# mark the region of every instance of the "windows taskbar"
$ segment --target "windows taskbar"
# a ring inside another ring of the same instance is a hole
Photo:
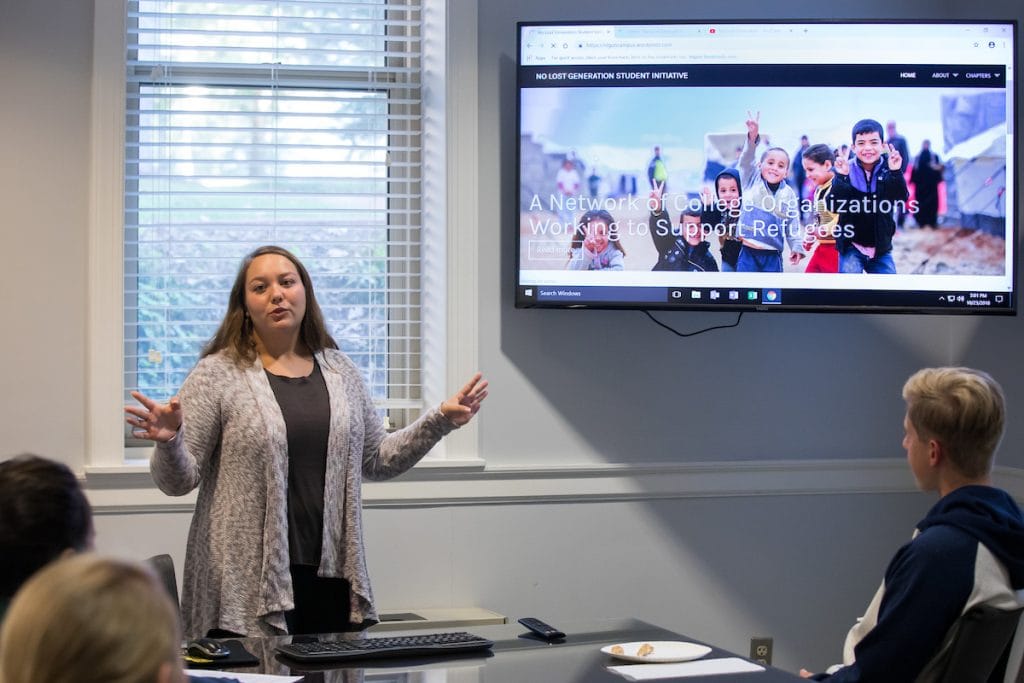
[[[987,309],[994,313],[1010,313],[1014,312],[1013,295],[1007,292],[979,291],[828,290],[751,287],[627,287],[548,285],[522,285],[517,288],[516,307],[529,307],[660,308],[706,308],[710,309],[751,308],[767,310],[773,307],[808,310],[821,309],[849,310],[862,309],[927,310],[931,312],[981,312]]]

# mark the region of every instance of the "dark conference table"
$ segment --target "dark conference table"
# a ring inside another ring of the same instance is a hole
[[[296,663],[276,655],[274,645],[290,642],[291,637],[250,638],[241,640],[245,647],[261,661],[261,666],[235,671],[284,675],[302,675],[304,683],[354,683],[374,681],[392,683],[621,683],[629,680],[606,667],[632,664],[606,655],[599,650],[602,646],[631,641],[701,641],[634,619],[610,619],[575,623],[552,620],[553,624],[568,634],[564,641],[548,643],[532,635],[518,623],[376,634],[370,636],[465,630],[495,642],[493,649],[482,654],[439,657],[400,657],[334,664],[311,665]],[[792,683],[805,680],[794,674],[767,666],[763,671],[686,677],[677,679],[694,683]],[[704,642],[713,649],[705,659],[739,656]]]

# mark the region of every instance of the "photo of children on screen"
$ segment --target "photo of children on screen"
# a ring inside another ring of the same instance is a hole
[[[735,269],[739,272],[783,272],[782,254],[787,243],[790,251],[789,262],[796,265],[805,255],[803,247],[803,234],[799,218],[799,202],[795,191],[786,181],[789,172],[790,160],[788,152],[779,147],[770,147],[762,152],[759,162],[755,164],[755,151],[760,141],[759,130],[760,111],[752,116],[748,110],[747,135],[738,164],[744,193],[741,212],[737,227],[737,235],[742,241]]]
[[[602,210],[591,210],[583,215],[575,229],[569,251],[569,259],[565,269],[572,270],[623,270],[625,251],[619,240],[617,224],[609,212]]]
[[[811,86],[666,87],[650,84],[603,86],[583,83],[523,89],[523,106],[536,114],[521,123],[519,152],[518,225],[518,265],[533,278],[545,271],[622,269],[613,279],[636,286],[707,282],[704,275],[681,279],[650,272],[667,266],[664,258],[682,233],[662,229],[652,213],[665,212],[664,224],[679,227],[680,214],[691,204],[703,209],[701,221],[723,284],[839,288],[880,281],[875,274],[898,273],[900,278],[882,278],[881,287],[915,292],[936,287],[932,276],[1005,276],[1013,261],[1013,204],[1008,202],[1007,123],[1001,116],[1009,103],[1004,87],[984,88],[966,93],[959,87],[920,88]],[[600,242],[602,258],[586,252],[579,218],[599,209],[614,217],[616,230],[590,236],[587,246]],[[884,123],[897,121],[910,149],[930,148],[915,161],[907,159]],[[808,152],[817,143],[834,152],[832,160]],[[592,284],[599,278],[577,275],[579,284]],[[953,100],[964,107],[962,116],[948,108]],[[586,182],[583,169],[596,179],[592,190]],[[567,265],[569,244],[574,242],[575,258]],[[804,177],[803,200],[796,184]],[[563,273],[558,282],[577,282]],[[784,274],[780,282],[762,276]]]

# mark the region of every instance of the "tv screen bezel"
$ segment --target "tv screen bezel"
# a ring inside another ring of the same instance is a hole
[[[1007,214],[1012,217],[1012,229],[1008,245],[1012,252],[1011,263],[1013,288],[1008,292],[1009,300],[1005,307],[985,306],[974,307],[915,304],[857,304],[843,305],[816,303],[804,305],[766,302],[763,296],[769,287],[738,286],[741,290],[758,289],[761,295],[755,300],[716,303],[702,299],[699,305],[682,296],[676,302],[582,301],[546,301],[525,297],[522,293],[535,285],[520,285],[521,248],[520,203],[521,181],[522,87],[520,78],[523,50],[523,29],[533,27],[585,26],[673,25],[690,26],[796,25],[801,24],[828,26],[861,25],[951,26],[985,24],[1005,24],[1012,28],[1011,46],[1014,75],[1013,87],[1007,88],[1012,101],[1014,120],[1006,123],[1014,133],[1014,144],[1009,146],[1014,180],[1019,180],[1021,145],[1017,123],[1020,116],[1020,38],[1018,21],[1014,19],[801,19],[794,18],[762,20],[735,19],[675,19],[659,21],[633,19],[625,20],[596,20],[518,21],[516,27],[515,193],[515,251],[513,269],[514,286],[513,293],[514,307],[518,309],[568,309],[765,312],[862,313],[948,315],[1016,316],[1020,283],[1019,242],[1021,238],[1021,196],[1016,193]],[[927,290],[874,290],[876,298],[911,295]],[[681,285],[680,289],[711,289],[695,285]],[[718,289],[733,289],[726,285]]]

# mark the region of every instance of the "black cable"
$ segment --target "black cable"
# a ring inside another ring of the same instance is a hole
[[[744,312],[740,311],[735,322],[731,324],[713,326],[693,332],[683,333],[678,331],[666,324],[656,319],[649,310],[643,308],[643,312],[656,324],[668,330],[677,336],[682,337],[690,337],[714,330],[737,327],[740,323]]]

